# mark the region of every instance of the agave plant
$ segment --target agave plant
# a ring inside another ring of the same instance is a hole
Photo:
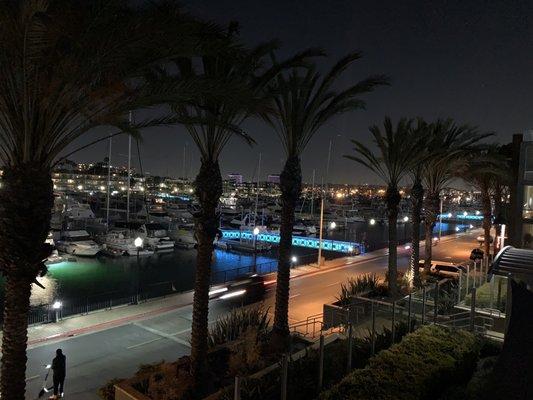
[[[378,278],[377,274],[373,273],[359,275],[354,278],[352,277],[348,278],[347,282],[341,284],[340,293],[336,296],[337,301],[344,305],[349,304],[352,297],[365,293],[375,291],[380,283],[380,279]]]
[[[262,336],[266,335],[270,328],[269,308],[264,308],[260,306],[255,307],[239,308],[235,308],[228,314],[218,319],[212,326],[209,332],[208,341],[209,347],[213,347],[239,339],[249,328],[253,328]]]

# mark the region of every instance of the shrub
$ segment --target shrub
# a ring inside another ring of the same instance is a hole
[[[240,337],[247,331],[249,327],[253,327],[257,331],[258,335],[263,336],[267,334],[270,324],[270,319],[268,315],[268,309],[258,306],[243,308],[235,308],[228,315],[218,319],[213,325],[209,333],[208,342],[209,347],[213,347],[222,344],[236,340]]]
[[[379,284],[379,279],[376,273],[368,274],[359,275],[354,278],[348,278],[346,283],[341,284],[341,288],[339,294],[336,298],[342,305],[349,304],[351,297],[359,295],[368,292],[372,292],[376,290]]]
[[[464,331],[449,331],[444,328],[435,326],[426,326],[405,337],[402,342],[393,346],[389,349],[381,352],[370,360],[368,366],[363,369],[353,371],[338,384],[319,397],[324,400],[334,399],[381,400],[413,400],[431,398],[437,398],[439,393],[452,382],[460,382],[470,377],[479,354],[479,344],[473,335]]]
[[[294,400],[306,400],[315,398],[318,390],[317,385],[319,353],[317,349],[311,349],[305,357],[289,363],[288,378],[288,389],[287,398]],[[324,370],[323,383],[325,388],[330,387],[340,380],[346,373],[347,355],[347,339],[341,339],[327,345],[324,352]],[[279,368],[258,379],[244,379],[241,388],[241,400],[247,400],[263,399],[262,400],[278,399],[280,392],[280,370]],[[363,368],[371,357],[371,337],[353,339],[352,368]],[[391,330],[385,330],[376,335],[376,352],[389,347],[391,343]],[[405,323],[398,323],[396,330],[396,337],[399,341],[407,332],[407,327]],[[220,393],[218,399],[223,400],[233,400],[233,387],[224,390]]]
[[[98,389],[98,395],[101,399],[106,400],[114,400],[115,398],[115,391],[114,387],[115,385],[124,381],[124,379],[120,379],[114,378],[109,381],[102,387]]]

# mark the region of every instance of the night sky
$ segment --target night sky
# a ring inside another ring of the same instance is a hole
[[[344,54],[354,50],[361,50],[365,56],[348,70],[339,82],[340,86],[360,80],[370,74],[383,73],[392,77],[392,86],[380,88],[373,94],[366,96],[367,110],[353,112],[337,118],[318,132],[304,154],[302,159],[304,180],[309,181],[315,168],[318,183],[325,174],[328,143],[333,139],[333,152],[329,180],[333,182],[356,183],[377,182],[373,175],[351,161],[342,158],[350,149],[350,137],[369,142],[368,126],[381,122],[386,114],[393,118],[421,116],[428,120],[445,117],[479,126],[483,130],[497,132],[496,141],[509,142],[513,134],[533,127],[531,94],[533,90],[533,1],[375,1],[213,0],[193,0],[182,4],[194,14],[223,24],[235,19],[241,23],[241,39],[251,45],[277,37],[284,44],[279,56],[287,56],[306,47],[323,47],[330,57],[320,60],[321,66],[328,67]],[[198,155],[184,129],[180,127],[145,130],[141,147],[143,166],[150,173],[174,176],[183,175],[183,148],[187,145],[186,174],[190,177],[196,174],[199,163]],[[251,149],[237,139],[230,142],[221,158],[222,173],[240,172],[249,180],[256,169],[258,155],[262,152],[261,179],[282,169],[283,156],[274,132],[260,121],[250,120],[243,126],[259,143]],[[102,144],[76,154],[72,159],[89,162],[100,160],[107,154],[107,144]],[[113,164],[126,164],[127,138],[114,140]],[[79,141],[78,146],[107,132],[100,130]],[[138,164],[135,156],[133,166]]]

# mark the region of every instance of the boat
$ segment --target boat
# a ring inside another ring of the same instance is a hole
[[[105,253],[118,254],[126,256],[134,256],[141,255],[143,256],[153,254],[153,250],[148,249],[143,246],[138,249],[135,245],[135,238],[129,236],[129,231],[126,229],[113,229],[104,236]]]
[[[59,251],[77,256],[92,257],[96,256],[102,249],[94,240],[93,241],[86,230],[71,230],[69,231],[61,231],[60,238],[56,243],[56,247]]]
[[[179,225],[174,229],[169,232],[169,235],[172,240],[174,240],[176,246],[189,249],[196,247],[196,239],[194,235],[194,224],[182,224],[184,225]]]
[[[161,224],[153,223],[149,223],[144,226],[147,235],[143,238],[145,241],[148,247],[156,251],[171,250],[174,248],[175,242],[167,235],[167,231]]]

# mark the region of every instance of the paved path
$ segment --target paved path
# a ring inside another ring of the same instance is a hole
[[[29,333],[27,381],[27,399],[34,399],[41,387],[44,374],[43,364],[49,363],[56,349],[61,347],[67,356],[67,378],[65,388],[67,398],[84,400],[97,399],[96,390],[111,378],[131,376],[137,369],[139,365],[164,360],[174,360],[189,353],[189,338],[192,315],[192,292],[178,295],[133,306],[126,306],[107,311],[97,312],[84,316],[69,318],[58,323],[31,327]],[[300,267],[292,272],[290,300],[290,322],[302,320],[309,315],[321,313],[323,303],[333,301],[341,283],[349,277],[360,273],[373,272],[381,273],[387,269],[387,250],[383,249],[363,255],[333,260],[320,269],[313,266]],[[475,238],[480,231],[445,237],[440,244],[434,248],[434,259],[456,261],[467,259],[471,249],[476,246]],[[219,301],[212,301],[210,305],[210,322],[229,310],[228,305]],[[408,260],[408,251],[399,248],[399,266],[406,267]],[[268,306],[274,306],[274,294],[271,290],[263,302]]]

